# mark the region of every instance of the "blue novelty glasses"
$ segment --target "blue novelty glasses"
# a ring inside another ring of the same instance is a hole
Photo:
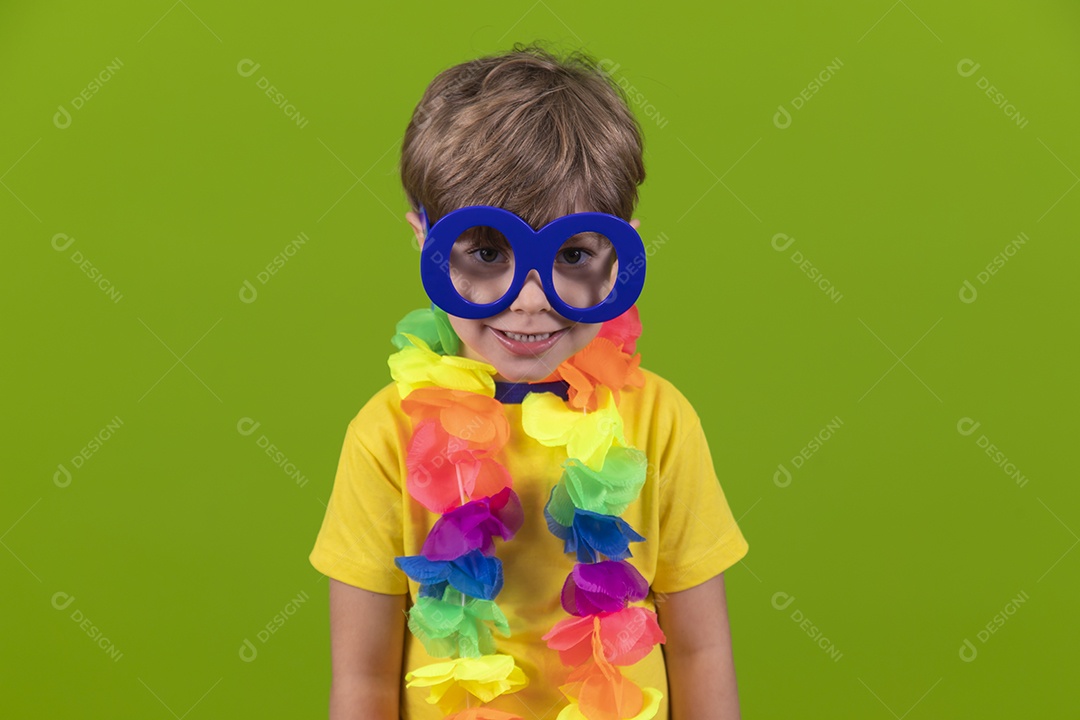
[[[645,277],[645,250],[640,236],[630,224],[614,215],[598,212],[581,212],[558,217],[537,231],[516,214],[502,208],[480,205],[463,207],[447,213],[428,230],[426,212],[419,207],[426,238],[421,253],[421,279],[429,298],[447,314],[475,320],[496,315],[511,305],[520,292],[530,271],[536,269],[549,304],[559,315],[579,323],[600,323],[619,316],[630,308],[642,293]]]

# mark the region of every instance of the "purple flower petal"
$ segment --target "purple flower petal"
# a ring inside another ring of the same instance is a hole
[[[429,533],[420,553],[431,560],[453,560],[473,550],[478,550],[487,557],[494,555],[493,537],[497,536],[505,540],[510,540],[523,523],[523,513],[518,496],[508,486],[495,495],[471,501],[446,513],[437,520]]]
[[[644,599],[648,593],[648,582],[627,560],[615,561],[608,560],[589,564],[577,563],[564,583],[561,599],[564,610],[578,617],[616,611],[626,607],[628,603]]]

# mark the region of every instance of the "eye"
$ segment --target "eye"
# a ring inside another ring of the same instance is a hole
[[[498,262],[503,254],[501,250],[492,246],[479,246],[467,251],[474,259],[483,264],[492,264]]]
[[[560,250],[559,256],[568,264],[573,265],[580,265],[586,263],[592,255],[590,252],[582,248],[571,247]]]

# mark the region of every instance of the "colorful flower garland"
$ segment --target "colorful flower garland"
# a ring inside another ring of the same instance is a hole
[[[455,355],[461,343],[441,308],[412,310],[398,324],[392,342],[399,350],[387,360],[413,428],[406,455],[407,490],[413,499],[441,517],[434,523],[418,555],[394,558],[398,567],[420,585],[419,598],[409,611],[408,626],[432,657],[451,658],[407,673],[407,687],[430,687],[428,702],[439,705],[449,720],[520,720],[517,715],[471,705],[470,696],[484,702],[523,688],[530,682],[511,656],[497,653],[493,631],[509,637],[508,620],[494,601],[503,584],[502,563],[495,555],[494,537],[509,542],[523,523],[524,513],[507,469],[496,458],[509,439],[510,427],[495,396],[494,366]],[[652,611],[628,604],[645,599],[649,584],[629,562],[629,543],[644,541],[619,515],[637,498],[645,481],[646,454],[626,445],[618,403],[620,390],[645,383],[634,348],[641,329],[635,308],[603,325],[596,339],[558,367],[546,381],[563,380],[568,384],[568,400],[546,392],[529,393],[522,403],[523,432],[547,447],[566,446],[568,459],[543,511],[550,530],[577,559],[562,588],[562,607],[572,616],[558,622],[543,638],[571,670],[561,689],[569,701],[557,720],[647,720],[656,714],[662,694],[655,688],[639,688],[616,667],[635,664],[665,639]]]

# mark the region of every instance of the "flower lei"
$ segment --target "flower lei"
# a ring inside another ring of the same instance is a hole
[[[430,687],[427,703],[438,704],[449,720],[520,720],[517,715],[470,704],[472,696],[484,703],[527,686],[529,680],[510,655],[496,653],[493,631],[510,636],[508,620],[494,601],[503,584],[502,563],[495,555],[495,537],[508,542],[522,525],[524,513],[507,468],[496,459],[511,431],[495,394],[494,366],[457,356],[460,341],[442,310],[434,306],[410,312],[398,324],[392,342],[399,349],[387,361],[414,430],[406,452],[407,488],[412,498],[441,517],[434,523],[418,555],[394,558],[398,567],[420,585],[419,597],[408,613],[408,627],[433,657],[449,658],[406,674],[407,687]],[[571,670],[561,690],[568,700],[557,720],[647,720],[656,714],[662,694],[656,688],[641,688],[623,676],[618,666],[634,665],[665,639],[653,611],[628,604],[646,598],[649,584],[629,562],[629,543],[645,540],[619,516],[638,496],[645,480],[646,454],[626,445],[618,406],[620,390],[645,383],[634,348],[641,329],[636,307],[604,324],[594,341],[562,363],[546,381],[563,380],[568,384],[568,401],[548,392],[530,392],[522,403],[522,430],[546,447],[566,446],[568,459],[543,511],[550,530],[577,559],[564,584],[560,601],[569,615],[542,637]]]

